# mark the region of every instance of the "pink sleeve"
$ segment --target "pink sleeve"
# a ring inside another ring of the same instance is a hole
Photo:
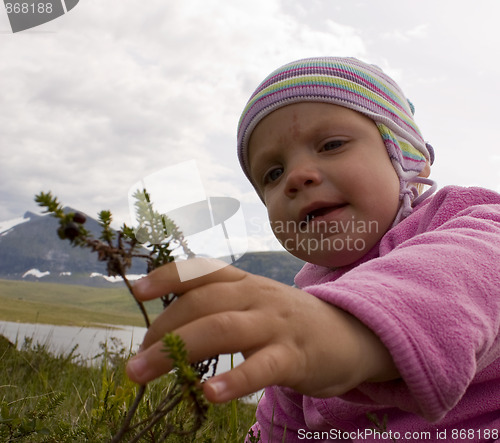
[[[449,204],[436,208],[429,207],[427,213],[413,229],[418,230],[404,241],[397,240],[405,237],[404,226],[397,227],[382,239],[379,257],[360,265],[334,281],[302,288],[308,292],[353,314],[369,327],[380,337],[391,353],[402,377],[402,381],[396,382],[360,385],[358,389],[379,403],[391,405],[433,421],[438,420],[456,405],[477,373],[500,357],[500,204],[471,206],[451,216],[442,213],[451,210]]]
[[[310,441],[304,438],[299,438],[299,429],[306,430],[306,425],[304,420],[303,403],[303,396],[300,394],[288,388],[268,387],[259,403],[256,415],[257,422],[252,428],[255,438],[260,431],[260,441],[265,442],[279,442],[284,441],[288,442],[305,441]]]

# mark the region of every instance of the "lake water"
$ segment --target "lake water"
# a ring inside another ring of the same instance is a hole
[[[0,321],[0,333],[21,348],[26,337],[32,339],[34,343],[38,343],[47,346],[49,350],[55,354],[68,353],[78,344],[78,348],[75,353],[80,355],[84,360],[90,362],[95,361],[94,357],[102,352],[101,343],[107,343],[110,350],[113,338],[120,340],[123,346],[135,352],[141,343],[147,328],[127,326],[114,326],[99,328],[94,328],[21,323]],[[221,355],[219,361],[217,373],[227,372],[231,367],[229,355]],[[238,366],[243,360],[241,354],[235,354],[233,363]]]
[[[117,326],[98,328],[77,327],[48,325],[44,324],[30,324],[14,322],[8,322],[0,321],[0,334],[5,336],[19,348],[23,345],[25,338],[33,339],[33,343],[38,343],[47,346],[49,350],[55,354],[68,353],[77,345],[78,347],[76,351],[84,360],[90,360],[102,351],[100,344],[105,343],[111,344],[111,337],[118,338],[126,348],[136,352],[141,342],[146,331],[146,328],[126,326]]]

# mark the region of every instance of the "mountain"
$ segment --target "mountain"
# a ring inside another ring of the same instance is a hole
[[[62,240],[57,236],[58,220],[49,215],[40,215],[27,211],[22,218],[0,222],[0,279],[38,281],[86,285],[91,286],[108,286],[122,284],[120,279],[111,279],[107,277],[106,264],[97,260],[97,255],[86,248],[74,247],[66,240]],[[250,272],[268,277],[292,285],[294,276],[304,263],[287,252],[252,252],[244,255],[233,265]],[[86,227],[97,239],[101,233],[98,222],[87,215]],[[145,262],[136,262],[129,271],[132,277],[142,275],[146,272]],[[65,211],[78,212],[66,207]]]
[[[234,263],[234,266],[251,273],[268,277],[286,284],[292,285],[294,277],[304,264],[303,261],[284,251],[267,251],[265,252],[254,252],[246,253]]]
[[[0,223],[0,278],[9,279],[38,280],[79,284],[87,284],[93,286],[100,286],[107,283],[97,276],[107,275],[106,264],[97,260],[97,255],[86,249],[74,247],[67,240],[63,241],[57,236],[58,220],[49,215],[41,215],[30,212],[26,212],[22,218]],[[97,221],[88,216],[84,227],[96,237],[100,236],[100,228]],[[131,273],[145,273],[145,267],[138,264],[133,267]],[[64,211],[77,212],[69,207]]]

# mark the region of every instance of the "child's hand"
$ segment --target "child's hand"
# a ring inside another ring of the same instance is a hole
[[[141,300],[149,300],[172,292],[184,294],[158,317],[147,332],[143,344],[143,350],[128,363],[127,372],[132,381],[143,384],[171,370],[171,363],[163,350],[162,336],[167,332],[174,331],[185,341],[191,362],[199,361],[218,354],[242,352],[245,361],[231,371],[214,377],[204,383],[204,393],[209,401],[222,402],[247,395],[271,385],[287,386],[306,395],[324,397],[339,395],[366,381],[381,381],[398,377],[397,371],[387,350],[371,331],[350,314],[332,306],[301,290],[228,266],[195,279],[179,282],[176,265],[172,263],[156,270],[134,285],[134,294]],[[190,266],[210,268],[215,261],[196,259],[190,261]]]

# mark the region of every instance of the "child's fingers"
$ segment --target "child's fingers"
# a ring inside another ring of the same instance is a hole
[[[291,380],[284,380],[290,371],[295,371],[296,367],[293,362],[290,354],[284,346],[278,345],[273,345],[265,348],[253,354],[237,367],[232,370],[220,375],[214,377],[206,381],[203,388],[206,397],[210,402],[219,403],[246,396],[256,392],[266,387],[278,384],[283,385],[286,381],[289,386]]]
[[[162,341],[158,341],[145,351],[140,353],[127,362],[126,370],[127,376],[134,382],[143,385],[165,373],[169,372],[172,368],[171,361],[167,358]]]
[[[162,338],[165,333],[175,330],[200,318],[205,317],[224,312],[241,311],[243,312],[248,310],[250,306],[249,297],[242,297],[231,287],[221,284],[210,284],[193,290],[183,295],[166,309],[159,314],[146,333],[143,340],[142,346],[143,350]]]
[[[277,345],[267,347],[255,353],[234,369],[210,379],[204,385],[204,392],[208,400],[215,403],[219,403],[246,396],[272,385],[283,384],[283,377],[294,365],[290,355],[283,346]],[[141,384],[145,384],[172,369],[171,363],[166,357],[162,349],[161,343],[157,343],[148,350],[147,358],[131,360],[127,366],[127,374],[132,381]]]
[[[256,314],[245,312],[232,312],[215,314],[198,319],[174,331],[182,338],[188,350],[188,357],[191,362],[200,361],[211,357],[215,355],[251,351],[265,345],[271,333],[270,326],[263,325]],[[162,341],[158,340],[129,361],[127,368],[127,373],[132,380],[140,384],[144,384],[165,373],[172,369],[172,363],[167,357]]]
[[[143,278],[135,282],[133,286],[134,295],[140,300],[144,301],[149,300],[163,296],[169,293],[184,293],[192,289],[209,283],[225,281],[236,281],[244,277],[245,272],[227,264],[219,260],[200,258],[196,258],[177,263],[173,262],[156,269]],[[201,275],[198,277],[189,279],[185,279],[188,275]],[[178,269],[182,269],[182,274],[185,280],[183,281],[179,275]]]

